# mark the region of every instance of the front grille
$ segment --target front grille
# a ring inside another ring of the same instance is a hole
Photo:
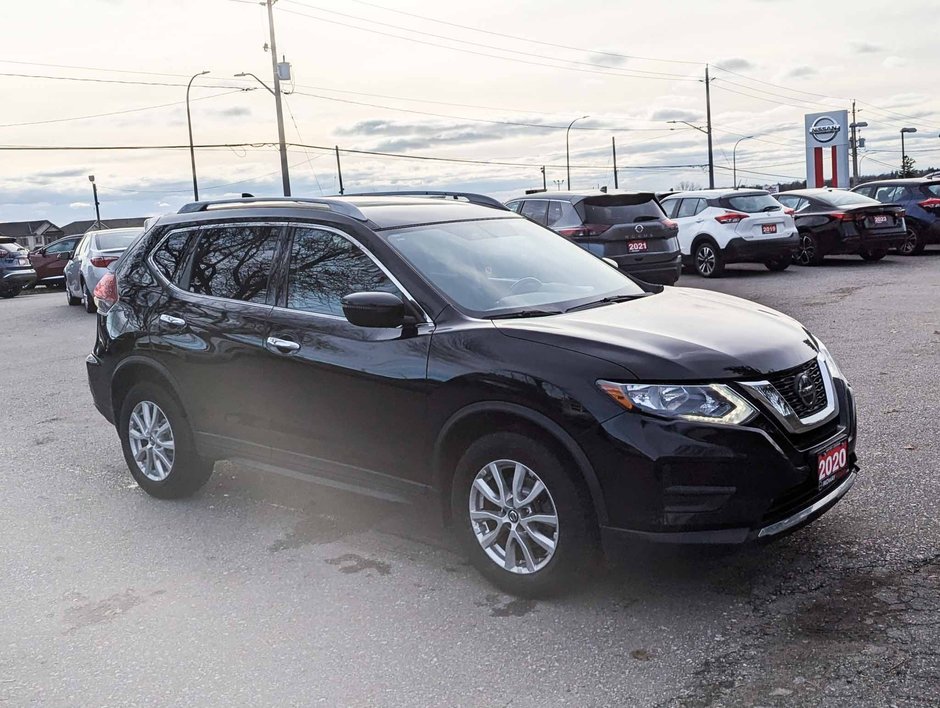
[[[769,376],[768,380],[784,398],[799,418],[803,419],[821,411],[826,407],[827,403],[826,389],[823,380],[823,376],[817,360],[814,359],[808,363],[792,369]],[[813,383],[815,398],[810,406],[805,403],[797,390],[795,383],[803,373],[808,373]]]

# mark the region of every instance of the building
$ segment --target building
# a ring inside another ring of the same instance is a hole
[[[38,220],[36,221],[10,222],[0,223],[0,236],[15,238],[18,243],[30,250],[51,243],[66,234],[49,220]]]
[[[101,229],[111,229],[124,228],[143,227],[148,217],[133,217],[131,218],[123,218],[109,219],[98,222],[91,220],[74,221],[62,227],[62,235],[75,235],[82,234],[94,228]]]

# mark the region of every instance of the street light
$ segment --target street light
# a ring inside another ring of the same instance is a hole
[[[190,89],[193,82],[197,77],[208,74],[210,70],[205,70],[192,76],[187,85],[186,94],[186,107],[189,141],[189,145],[191,160],[191,165],[193,185],[194,201],[199,201],[195,160],[192,128],[190,106]]]
[[[94,175],[89,175],[88,180],[92,183],[93,189],[93,194],[96,217],[94,228],[100,228],[100,215],[99,202],[98,197],[97,188]]]
[[[571,128],[576,121],[590,117],[585,115],[571,121],[566,131],[566,162],[567,178],[568,188],[571,189],[570,168],[569,132]]]
[[[737,184],[736,173],[736,150],[739,143],[747,139],[751,139],[755,136],[744,136],[734,143],[733,154],[733,188],[736,189],[738,188]]]
[[[917,129],[913,127],[905,127],[900,129],[902,150],[902,158],[900,175],[901,177],[908,176],[905,174],[906,168],[906,160],[905,141],[904,137],[905,133],[916,133]]]
[[[257,76],[250,72],[241,72],[234,75],[236,78],[249,77],[253,78],[274,96],[276,107],[276,112],[279,142],[279,149],[281,166],[282,180],[284,196],[289,196],[291,195],[284,128],[280,97],[280,87],[279,82],[275,82],[275,88],[273,89]]]
[[[681,123],[706,135],[708,139],[709,180],[709,188],[714,188],[714,161],[712,147],[711,127],[710,116],[710,102],[709,104],[709,119],[708,126],[704,128],[683,120],[671,120],[665,121],[669,124],[677,124]],[[706,75],[707,78],[707,70]]]

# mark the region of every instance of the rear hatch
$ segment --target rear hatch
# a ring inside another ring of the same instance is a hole
[[[32,267],[29,257],[28,251],[15,243],[0,243],[0,268],[6,271],[16,270],[31,269]]]
[[[607,194],[588,197],[575,204],[575,208],[584,223],[579,229],[567,229],[558,232],[577,241],[584,240],[603,243],[605,247],[603,256],[614,257],[631,254],[663,253],[675,250],[675,245],[667,239],[678,236],[678,226],[667,218],[653,193],[631,193],[627,194]]]
[[[720,200],[720,204],[731,213],[741,215],[735,226],[735,233],[747,240],[772,239],[786,237],[793,228],[794,223],[786,208],[767,192],[750,192],[724,197]]]

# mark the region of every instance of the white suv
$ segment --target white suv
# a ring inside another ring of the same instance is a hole
[[[728,263],[743,262],[764,263],[770,271],[781,271],[787,268],[799,245],[799,238],[792,214],[793,210],[782,205],[769,192],[757,190],[716,189],[685,192],[668,195],[661,200],[664,212],[679,225],[678,238],[684,264],[693,266],[702,277],[720,277]]]

